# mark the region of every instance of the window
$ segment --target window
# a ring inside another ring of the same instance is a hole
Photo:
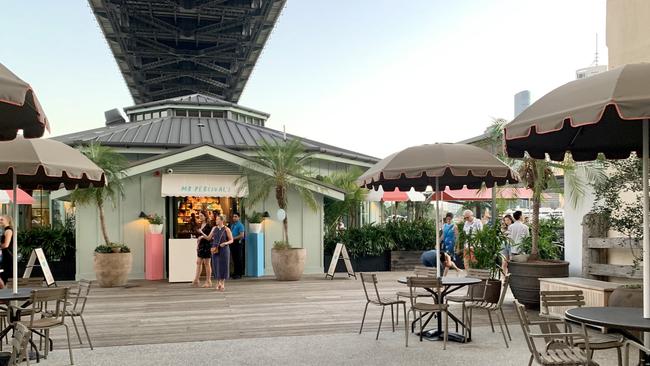
[[[142,121],[144,116],[142,115],[144,114],[137,114],[136,117],[136,121]]]
[[[166,117],[168,116],[168,112],[165,110],[166,111],[161,111],[160,113],[160,117]]]
[[[175,110],[175,116],[180,117],[186,117],[187,115],[187,110]]]
[[[224,118],[224,112],[222,111],[213,111],[212,114],[213,112],[213,117],[216,118]]]
[[[144,115],[144,119],[147,120],[152,118],[152,114],[151,113],[147,113],[145,114]]]
[[[152,114],[152,118],[160,118],[160,112],[153,112]]]
[[[207,118],[213,117],[212,116],[212,115],[211,111],[200,111],[200,117]]]
[[[32,194],[34,201],[31,212],[31,226],[45,226],[50,224],[49,216],[49,192],[41,190],[34,190]]]
[[[191,117],[199,117],[199,111],[195,110],[189,110],[188,112],[188,116]]]

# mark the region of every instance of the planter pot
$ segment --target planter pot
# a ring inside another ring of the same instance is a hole
[[[155,234],[161,234],[163,230],[163,224],[149,224],[149,229],[150,233]]]
[[[390,252],[386,252],[382,255],[376,256],[370,256],[352,257],[351,260],[354,272],[369,272],[390,271]],[[331,254],[324,254],[324,272],[327,272],[332,258]],[[343,261],[338,261],[335,272],[340,273],[346,273],[347,271]]]
[[[262,224],[260,223],[249,223],[249,231],[252,233],[260,233],[262,230]]]
[[[292,248],[290,249],[272,249],[271,255],[272,259],[272,266],[277,280],[284,281],[296,281],[300,279],[304,271],[306,256],[306,248]]]
[[[95,253],[94,258],[94,268],[96,275],[96,279],[100,287],[125,286],[128,280],[128,276],[131,271],[132,265],[132,253]]]
[[[416,266],[422,266],[421,258],[423,251],[390,251],[390,271],[413,271]]]
[[[539,307],[539,291],[540,289],[539,278],[555,278],[568,277],[569,273],[569,262],[563,261],[546,261],[524,262],[515,262],[511,261],[508,265],[508,270],[511,275],[510,280],[510,287],[515,298],[521,303],[529,307],[534,308]]]
[[[643,290],[641,287],[637,288],[629,288],[624,286],[620,286],[613,291],[610,296],[608,302],[608,306],[627,307],[643,308]]]

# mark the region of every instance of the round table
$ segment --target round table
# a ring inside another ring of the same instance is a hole
[[[440,296],[432,289],[426,289],[435,299],[437,303],[443,304],[447,295],[454,292],[463,287],[480,283],[482,280],[477,278],[467,277],[441,277],[443,287]],[[444,334],[442,327],[442,317],[438,316],[437,319],[438,330],[427,331],[423,334],[423,338],[430,340],[441,340]],[[449,332],[447,340],[462,343],[472,341],[469,337],[465,337],[461,334]],[[450,312],[448,312],[449,316],[453,321],[468,330],[468,326],[460,319]],[[402,284],[407,284],[407,278],[401,278],[397,281]],[[416,318],[412,323],[412,330],[414,329],[416,322],[420,318]],[[431,314],[424,324],[426,326],[434,314]]]
[[[644,332],[650,332],[650,320],[643,317],[643,308],[617,307],[581,307],[567,310],[565,313],[565,318],[570,321],[609,328],[615,328],[622,331],[629,338],[643,344],[643,340],[639,340],[627,331],[632,330]],[[650,357],[644,355],[644,365],[650,365]]]
[[[17,293],[14,294],[12,288],[5,288],[0,290],[0,301],[7,301],[26,300],[31,297],[32,288],[19,288]]]

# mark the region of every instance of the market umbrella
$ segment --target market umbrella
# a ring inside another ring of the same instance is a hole
[[[18,186],[28,189],[36,189],[57,190],[64,187],[69,190],[77,188],[100,187],[105,185],[105,178],[103,170],[97,166],[79,151],[63,143],[54,140],[44,139],[27,139],[20,136],[11,141],[0,142],[0,189],[13,189],[13,215],[15,220],[18,216],[17,193]],[[13,291],[17,293],[17,246],[18,220],[15,221],[13,240]]]
[[[17,197],[16,202],[20,205],[32,205],[34,202],[34,198],[24,191],[18,188],[17,191]],[[13,202],[13,190],[0,190],[0,204],[5,204]]]
[[[650,241],[648,203],[648,169],[650,101],[650,63],[640,63],[627,65],[583,79],[575,80],[557,88],[544,96],[530,106],[505,127],[506,150],[509,156],[522,158],[526,152],[533,158],[544,159],[548,155],[552,160],[563,161],[566,152],[570,152],[575,161],[595,160],[600,153],[610,159],[618,159],[627,158],[633,150],[643,160],[643,258],[644,318],[650,318]]]
[[[484,185],[488,187],[518,182],[517,175],[511,168],[487,151],[475,146],[463,144],[452,144],[442,143],[413,146],[391,155],[380,161],[366,171],[357,181],[360,186],[370,189],[377,189],[381,187],[387,191],[396,189],[407,190],[413,188],[417,191],[423,192],[428,187],[432,187],[435,193],[444,191],[445,188],[458,189],[465,187],[473,189],[479,188]],[[436,193],[436,224],[440,224],[439,202],[440,198]],[[436,250],[440,254],[439,230],[436,230]],[[439,266],[437,266],[437,276],[440,276]]]
[[[16,137],[18,130],[23,130],[23,135],[27,138],[37,138],[43,136],[45,129],[49,130],[49,126],[48,121],[34,92],[30,85],[19,78],[3,65],[0,62],[0,141],[12,140]]]

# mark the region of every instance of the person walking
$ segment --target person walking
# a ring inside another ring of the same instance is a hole
[[[194,280],[191,285],[194,287],[199,287],[200,277],[204,267],[206,274],[206,281],[202,287],[207,288],[212,287],[212,275],[211,256],[212,258],[211,249],[211,241],[208,239],[213,227],[209,223],[207,211],[201,211],[198,216],[199,221],[199,225],[196,229],[197,241],[197,252],[196,271]]]
[[[8,282],[8,279],[13,275],[13,256],[12,249],[13,230],[12,226],[13,222],[11,216],[3,215],[0,218],[0,227],[3,231],[0,237],[0,247],[1,251],[0,266],[2,270],[0,274],[0,288],[4,288]]]
[[[212,254],[212,260],[214,269],[215,277],[217,281],[216,289],[219,291],[225,291],[225,282],[229,276],[230,250],[229,246],[233,243],[233,238],[230,229],[224,225],[224,217],[218,214],[215,218],[215,224],[209,236],[212,244],[211,250]]]
[[[511,247],[510,260],[511,257],[520,253],[520,245],[522,241],[526,238],[530,236],[530,231],[528,226],[522,222],[522,216],[523,216],[521,211],[515,211],[513,214],[514,223],[509,226],[508,230],[506,235],[510,241]]]
[[[503,247],[501,251],[501,265],[503,273],[506,274],[508,273],[508,263],[512,256],[511,249],[512,251],[510,240],[508,240],[503,243]],[[501,230],[503,234],[507,237],[508,230],[510,226],[514,223],[514,219],[510,214],[506,214],[503,218],[501,225]]]
[[[233,238],[233,242],[230,247],[234,269],[232,279],[240,279],[244,274],[244,257],[245,229],[240,220],[240,214],[236,211],[232,216],[232,221],[230,228]]]
[[[467,238],[464,244],[464,255],[463,260],[465,269],[470,268],[471,264],[474,260],[474,253],[473,249],[469,240],[473,234],[481,230],[482,230],[483,226],[480,220],[475,218],[473,211],[469,210],[464,210],[463,215],[464,221],[463,230]]]
[[[449,211],[445,216],[442,231],[442,238],[441,247],[442,251],[446,253],[451,257],[452,261],[456,259],[455,250],[456,252],[456,243],[458,240],[459,235],[459,231],[457,225],[453,221],[453,214]]]

